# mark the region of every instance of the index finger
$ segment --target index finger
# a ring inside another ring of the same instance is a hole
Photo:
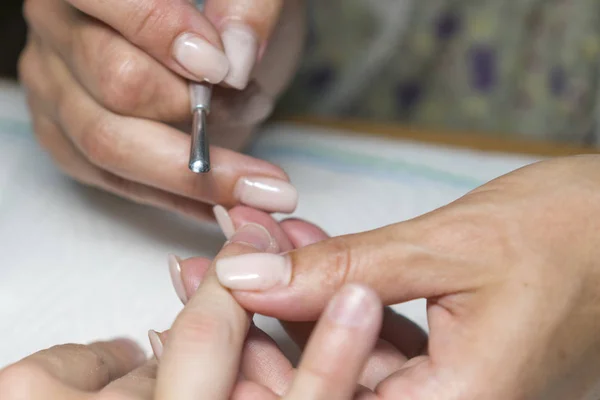
[[[134,343],[124,338],[107,342],[98,342],[87,345],[70,344],[57,346],[30,355],[15,365],[20,367],[29,368],[35,371],[43,371],[51,375],[59,381],[73,388],[86,391],[97,391],[112,381],[121,377],[140,365],[146,360],[145,353]]]
[[[229,399],[238,375],[242,350],[250,324],[249,315],[235,300],[228,290],[219,285],[213,268],[204,280],[200,287],[177,318],[169,334],[169,339],[165,344],[159,369],[156,396],[158,400],[194,400],[200,397],[212,399]],[[273,249],[276,243],[264,227],[254,224],[248,224],[239,229],[216,258],[223,259],[233,255],[258,253]]]
[[[79,0],[66,0],[72,5],[83,12],[105,23],[117,31],[128,40],[182,76],[198,81],[208,80],[213,83],[220,83],[229,72],[229,62],[224,52],[220,36],[212,24],[199,12],[194,4],[187,0],[109,0],[101,1]]]

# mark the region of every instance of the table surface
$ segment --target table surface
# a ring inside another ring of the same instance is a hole
[[[293,117],[285,120],[299,124],[343,130],[363,135],[368,134],[384,137],[411,140],[423,143],[433,144],[487,151],[521,154],[539,155],[546,157],[553,157],[583,154],[600,154],[600,148],[587,147],[568,144],[537,141],[502,136],[484,135],[473,132],[435,130],[418,128],[391,123],[380,123],[361,120],[343,119],[345,120],[308,117]]]

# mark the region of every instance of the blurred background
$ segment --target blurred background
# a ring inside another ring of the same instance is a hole
[[[307,1],[309,9],[309,27],[303,63],[291,88],[279,103],[277,115],[315,115],[407,124],[443,130],[449,134],[456,131],[470,131],[482,135],[523,137],[529,139],[592,146],[600,144],[599,101],[600,2],[593,0],[425,0],[335,0],[319,1]],[[14,77],[16,59],[24,40],[25,30],[20,11],[22,0],[3,0],[0,10],[0,74]]]

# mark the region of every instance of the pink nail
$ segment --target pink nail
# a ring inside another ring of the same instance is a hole
[[[155,356],[158,361],[161,357],[163,352],[163,347],[164,347],[159,335],[156,331],[152,330],[150,330],[149,332],[148,330],[148,335],[151,347]]]
[[[260,251],[267,252],[271,252],[275,253],[278,252],[278,246],[276,242],[265,227],[254,223],[251,223],[244,225],[235,232],[228,242],[229,243],[237,243],[249,245]]]
[[[235,227],[231,218],[228,212],[224,207],[218,205],[213,208],[213,212],[215,216],[217,222],[223,233],[228,240],[232,237],[235,232]]]
[[[220,83],[227,76],[229,69],[229,61],[223,52],[198,35],[190,33],[184,33],[175,40],[173,47],[173,56],[180,65],[200,81],[205,80],[215,84]]]
[[[243,177],[238,180],[234,190],[234,196],[243,204],[270,212],[274,212],[291,213],[296,209],[298,201],[298,194],[296,189],[288,182],[279,179],[263,177]]]
[[[287,286],[291,280],[291,265],[287,257],[275,254],[261,253],[249,254],[219,259],[216,263],[216,270],[218,278],[222,285],[233,290],[248,291],[265,291],[277,286]]]
[[[253,30],[249,27],[243,24],[235,23],[229,23],[222,32],[222,39],[224,47],[230,66],[229,70],[224,82],[237,89],[244,90],[248,84],[253,69],[257,60],[259,45],[257,38]]]
[[[171,254],[168,257],[169,270],[173,286],[175,290],[177,295],[183,304],[186,304],[188,300],[188,297],[186,293],[182,278],[181,273],[180,259],[176,256]]]
[[[383,309],[377,295],[370,289],[361,285],[349,284],[340,290],[332,299],[326,308],[324,315],[333,322],[340,325],[353,327],[360,326],[368,326],[371,321],[370,318],[374,318],[378,308],[381,313]]]

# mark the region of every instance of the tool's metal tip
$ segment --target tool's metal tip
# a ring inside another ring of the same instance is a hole
[[[197,160],[195,161],[194,161],[189,164],[189,168],[192,172],[197,173],[206,173],[210,171],[211,169],[210,164],[202,160]]]

